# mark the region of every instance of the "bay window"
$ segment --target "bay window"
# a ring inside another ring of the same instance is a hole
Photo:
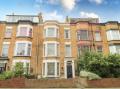
[[[43,63],[43,74],[42,72],[44,78],[45,77],[59,77],[60,72],[58,71],[60,71],[59,67],[60,69],[59,65],[59,61],[55,60],[44,60]]]
[[[17,31],[17,37],[32,37],[32,27],[28,25],[19,25]]]
[[[56,42],[45,42],[44,45],[44,56],[58,56],[59,54],[59,44]]]
[[[31,46],[32,46],[31,42],[26,42],[28,41],[24,42],[25,41],[21,42],[16,42],[15,55],[16,56],[31,56]]]
[[[48,37],[52,38],[56,37],[54,38],[58,37],[59,33],[58,31],[58,27],[54,26],[47,26],[49,27],[45,27],[44,30],[44,37],[47,38],[45,37],[49,38]]]
[[[110,53],[115,54],[120,54],[120,45],[109,45],[109,47]]]
[[[89,40],[89,34],[88,30],[78,30],[77,32],[77,36],[78,40]]]
[[[105,33],[107,34],[107,39],[108,41],[113,40],[120,40],[120,31],[118,30],[109,30]]]

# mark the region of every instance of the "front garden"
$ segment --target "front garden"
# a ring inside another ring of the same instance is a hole
[[[0,80],[4,80],[13,78],[18,77],[23,77],[23,76],[27,78],[27,77],[31,76],[29,73],[29,67],[28,66],[25,68],[23,68],[23,63],[19,62],[17,63],[16,64],[13,69],[12,71],[6,71],[0,74]]]

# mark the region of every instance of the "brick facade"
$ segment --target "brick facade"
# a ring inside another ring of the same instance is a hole
[[[47,21],[43,21],[42,18],[41,14],[38,15],[34,16],[14,15],[8,15],[8,17],[14,19],[11,21],[12,20],[1,21],[0,24],[0,58],[0,63],[4,63],[6,64],[5,69],[8,70],[12,70],[13,66],[13,61],[23,60],[25,63],[30,61],[30,73],[36,75],[40,78],[44,76],[46,77],[49,70],[48,65],[48,63],[51,63],[50,61],[54,61],[52,63],[54,63],[52,67],[54,68],[54,71],[52,70],[49,71],[55,74],[53,76],[49,75],[52,77],[61,78],[68,78],[67,73],[70,72],[71,72],[72,75],[69,76],[74,77],[75,77],[75,61],[77,60],[78,54],[78,46],[80,46],[80,52],[82,47],[89,47],[89,49],[93,51],[97,51],[97,47],[98,48],[102,47],[102,53],[106,55],[110,53],[109,49],[109,45],[113,45],[115,44],[119,45],[120,43],[120,41],[118,40],[112,40],[108,41],[107,38],[106,31],[110,30],[108,29],[116,30],[120,31],[119,27],[120,27],[119,23],[114,21],[115,22],[100,23],[99,24],[98,19],[82,19],[76,18],[78,19],[72,19],[74,18],[67,19],[67,21],[63,23],[61,23],[57,21],[51,20]],[[31,50],[31,55],[27,56],[15,56],[16,51],[15,50],[16,46],[16,42],[31,42],[32,45]],[[28,26],[32,27],[32,36],[30,37],[17,37],[18,27],[23,25],[30,25]],[[54,56],[48,57],[50,56],[45,56],[45,45],[51,42],[55,42],[54,43],[59,45],[57,46],[55,46],[58,52],[59,53],[54,53],[59,55],[56,56]],[[52,27],[50,26],[56,27],[57,35],[59,37],[45,37],[45,29]],[[3,47],[3,43],[6,43],[4,42],[9,43],[9,46],[7,60],[3,60],[7,57],[3,57],[2,55]],[[85,32],[87,31],[87,37],[90,39],[84,40],[78,40],[78,34],[79,30],[81,33],[81,29],[83,33],[86,34]],[[5,38],[5,34],[7,26],[12,28],[12,34],[10,38]],[[67,57],[66,58],[65,51],[65,45],[70,45],[71,51],[71,56]],[[70,39],[65,39],[65,29],[68,29],[70,32]],[[96,32],[100,33],[100,39],[102,40],[96,41],[95,38]],[[26,17],[28,18],[26,19],[19,19],[17,20],[13,17]],[[33,21],[32,21],[28,19],[29,17],[32,18]],[[67,69],[67,66],[69,65],[70,70]],[[34,17],[38,19],[34,21]],[[59,65],[57,63],[58,61]],[[58,67],[57,69],[55,68]],[[45,70],[45,75],[44,73]],[[44,67],[45,65],[45,69]]]

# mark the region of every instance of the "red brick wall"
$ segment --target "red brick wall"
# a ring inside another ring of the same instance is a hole
[[[33,79],[28,79],[22,78],[18,77],[20,78],[16,78],[5,80],[0,80],[0,88],[25,88],[23,87],[30,88],[49,88],[47,87],[52,88],[63,88],[82,87],[82,86],[87,87],[91,87],[106,88],[120,87],[120,78],[108,78],[97,80],[86,80],[78,78],[76,79],[39,79],[41,80]]]
[[[26,87],[31,88],[31,87],[38,88],[36,87],[47,88],[60,88],[58,87],[63,88],[69,88],[76,87],[76,81],[78,80],[74,79],[67,79],[69,80],[63,79],[48,79],[40,80],[32,79],[30,80],[26,80],[25,83]]]
[[[0,88],[21,88],[25,87],[25,78],[11,78],[13,79],[4,80],[0,80]]]

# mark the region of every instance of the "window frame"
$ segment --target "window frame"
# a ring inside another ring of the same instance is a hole
[[[65,57],[72,57],[72,48],[71,43],[65,43],[65,51],[64,51],[65,53]],[[66,46],[68,46],[69,45],[70,47],[69,51],[70,49],[70,54],[68,55],[66,55]]]
[[[42,67],[42,75],[43,77],[59,77],[60,76],[60,62],[57,60],[56,59],[53,59],[53,60],[43,60],[42,66],[44,66],[44,67]],[[54,63],[54,75],[48,75],[48,63]],[[59,64],[59,65],[58,65]],[[58,66],[59,66],[59,67]],[[58,72],[59,71],[59,72]]]
[[[1,56],[4,57],[8,57],[9,53],[9,50],[10,42],[3,42],[2,47]],[[7,48],[8,53],[7,51],[7,56],[3,56],[3,45],[8,45],[8,50]]]
[[[45,26],[44,29],[44,38],[58,38],[59,36],[59,28],[56,26]],[[52,28],[53,31],[54,29],[54,35],[53,36],[49,36],[48,33],[49,35],[48,30]]]
[[[101,32],[99,31],[95,31],[95,41],[102,41],[101,36]],[[98,37],[96,36],[98,36],[99,33],[99,40]],[[98,35],[96,35],[96,34],[97,34]]]
[[[32,38],[33,36],[33,27],[30,25],[18,25],[16,36],[17,37],[28,37]],[[20,31],[22,27],[25,27],[27,31],[26,35],[24,36],[20,34]],[[32,30],[31,36],[29,35],[30,33],[29,34],[30,30]]]
[[[7,26],[5,30],[5,34],[4,38],[10,38],[12,37],[12,28],[13,30],[12,26]],[[10,37],[8,36],[9,37],[6,36],[8,29],[11,30],[11,34]]]
[[[90,40],[89,39],[89,30],[85,30],[79,29],[81,30],[77,30],[77,40],[81,41],[79,40],[84,41]],[[87,35],[86,36],[87,39],[81,39],[81,37],[82,31],[86,31]]]
[[[101,45],[97,45],[96,49],[98,53],[102,53],[103,52],[103,46]],[[97,47],[101,47],[102,49],[101,51],[97,49],[99,48]]]
[[[119,53],[118,53],[117,49],[118,51],[117,46],[120,46],[120,45],[109,45],[109,49],[110,53],[115,54],[120,54],[120,50],[119,48]]]
[[[108,41],[115,40],[120,40],[120,33],[119,29],[109,29],[111,30],[107,30],[106,33],[107,39]],[[117,36],[118,36],[117,39],[114,37],[115,33],[113,36],[113,31],[118,31]]]
[[[71,32],[70,28],[65,28],[64,31],[64,39],[69,39],[71,38],[71,34],[70,30]],[[66,36],[66,31],[68,31],[68,38]]]
[[[31,56],[32,50],[32,42],[28,41],[18,41],[15,43],[15,47],[14,56]],[[18,48],[18,44],[22,44],[21,43],[25,44],[25,51],[24,55],[19,55],[17,54]],[[28,55],[27,51],[28,53],[28,47],[30,43],[31,47],[30,55]]]
[[[59,50],[60,52],[59,47],[59,42],[53,41],[47,41],[42,44],[44,44],[43,51],[44,54],[42,55],[45,57],[50,57],[59,56]],[[50,44],[54,44],[54,51],[55,51],[53,55],[48,55],[48,45]]]

